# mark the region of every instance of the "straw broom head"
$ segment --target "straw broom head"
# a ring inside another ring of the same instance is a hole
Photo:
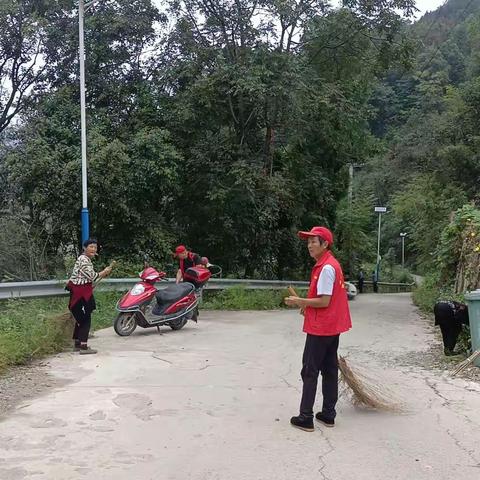
[[[401,405],[389,398],[384,389],[374,384],[365,376],[353,371],[343,356],[339,356],[338,360],[338,364],[341,375],[341,380],[351,391],[353,395],[353,400],[354,404],[360,406],[376,410],[388,411],[393,412],[398,412],[402,410]]]

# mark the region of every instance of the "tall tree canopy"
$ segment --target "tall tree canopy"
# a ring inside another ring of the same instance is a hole
[[[164,2],[161,14],[149,0],[106,0],[91,7],[86,16],[89,191],[92,225],[108,256],[122,256],[132,261],[147,250],[157,261],[165,262],[174,242],[181,241],[225,266],[227,274],[255,276],[292,276],[300,274],[308,262],[294,232],[321,222],[334,227],[338,202],[345,195],[348,179],[346,164],[365,161],[380,151],[380,144],[369,128],[375,117],[370,98],[377,92],[378,79],[393,65],[409,66],[411,46],[404,19],[413,13],[414,0],[347,0],[340,9],[332,9],[328,2],[315,0],[189,0]],[[30,90],[14,125],[4,132],[0,162],[0,181],[6,215],[18,215],[30,226],[29,234],[44,247],[47,260],[40,276],[54,274],[53,260],[78,244],[80,199],[78,52],[76,4],[68,0],[50,0],[26,17],[41,23],[41,76]],[[9,1],[10,9],[21,11],[24,2]]]

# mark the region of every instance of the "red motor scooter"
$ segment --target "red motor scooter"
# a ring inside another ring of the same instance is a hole
[[[163,289],[156,289],[155,283],[161,281],[167,281],[165,272],[158,272],[154,267],[146,267],[140,274],[141,281],[122,297],[115,307],[119,312],[113,323],[115,332],[121,336],[128,336],[132,334],[138,325],[143,328],[169,326],[174,330],[180,330],[190,320],[197,321],[199,302],[201,298],[203,288],[212,275],[211,268],[216,266],[209,264],[205,266],[198,266],[187,269],[184,274],[184,282],[170,285]]]

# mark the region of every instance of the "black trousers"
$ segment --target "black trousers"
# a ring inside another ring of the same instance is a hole
[[[301,376],[303,381],[303,390],[300,408],[300,413],[305,416],[312,417],[316,394],[319,374],[321,373],[322,377],[322,387],[323,403],[322,412],[326,418],[333,420],[337,414],[335,408],[338,398],[338,363],[337,354],[339,342],[339,335],[331,336],[318,336],[307,334],[303,356],[303,367],[301,372]]]
[[[439,302],[434,306],[435,324],[439,326],[441,330],[444,348],[453,351],[454,349],[459,335],[462,330],[462,326],[461,322],[457,320],[454,310],[448,303],[443,302]]]
[[[71,312],[75,320],[75,325],[73,334],[73,338],[76,344],[81,343],[87,343],[90,329],[91,325],[91,317],[92,311],[91,306],[87,303],[83,301],[79,301],[72,307]]]
[[[462,329],[462,324],[452,323],[450,324],[440,324],[440,327],[442,335],[444,347],[445,348],[453,351],[457,342],[460,333]]]

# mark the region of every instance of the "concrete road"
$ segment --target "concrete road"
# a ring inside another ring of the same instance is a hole
[[[341,338],[341,353],[349,355],[350,363],[362,368],[405,403],[405,412],[401,414],[366,412],[352,406],[347,396],[342,396],[338,405],[337,426],[332,430],[318,425],[313,434],[290,428],[289,417],[297,413],[301,386],[299,374],[303,340],[300,315],[292,311],[264,312],[202,312],[199,325],[191,324],[176,333],[166,328],[161,336],[154,330],[139,330],[130,338],[118,338],[110,328],[99,333],[91,343],[102,352],[95,356],[79,356],[72,353],[61,354],[50,361],[50,373],[69,381],[40,398],[28,401],[0,423],[0,479],[73,480],[92,478],[110,480],[292,480],[328,479],[333,480],[409,480],[465,478],[480,478],[480,389],[478,384],[460,379],[452,380],[445,372],[422,369],[422,358],[435,339],[432,328],[416,314],[408,295],[362,295],[351,304],[355,328]]]

